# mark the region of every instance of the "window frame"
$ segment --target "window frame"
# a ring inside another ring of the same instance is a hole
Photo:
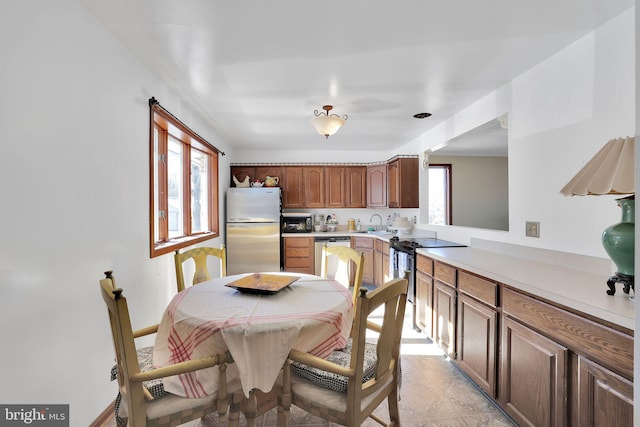
[[[446,198],[445,207],[446,210],[445,215],[446,225],[452,225],[452,164],[428,164],[429,169],[443,169],[446,171],[445,180],[445,186],[447,187],[444,193]]]
[[[150,152],[149,164],[150,168],[150,206],[149,210],[150,224],[150,257],[152,258],[213,238],[220,236],[219,221],[219,155],[223,154],[174,116],[163,108],[153,98],[149,101],[150,109],[150,130],[149,134]],[[169,134],[175,140],[182,144],[182,191],[183,197],[182,204],[183,216],[182,221],[183,235],[173,238],[169,238],[169,204],[167,159]],[[208,181],[208,198],[207,205],[209,226],[207,231],[192,232],[191,179],[191,152],[192,148],[202,152],[207,157]],[[156,154],[155,131],[158,130],[158,145]],[[164,217],[155,213],[164,211]],[[156,196],[159,204],[156,212]]]

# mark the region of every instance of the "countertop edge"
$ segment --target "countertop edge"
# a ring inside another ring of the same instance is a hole
[[[596,318],[622,327],[634,332],[635,326],[635,302],[618,286],[615,296],[606,295],[608,276],[581,271],[554,265],[473,248],[424,248],[415,250],[419,254],[424,255],[508,286],[539,297]]]

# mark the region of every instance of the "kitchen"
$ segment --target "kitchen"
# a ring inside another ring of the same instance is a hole
[[[150,69],[148,44],[140,42],[147,54],[137,56],[120,31],[135,19],[133,11],[114,28],[99,13],[104,2],[36,2],[11,1],[5,12],[5,53],[3,109],[3,129],[8,142],[2,170],[6,208],[3,259],[4,294],[2,309],[5,317],[23,325],[19,330],[4,328],[1,341],[18,350],[4,355],[5,367],[29,366],[2,372],[12,390],[4,395],[4,402],[50,401],[71,402],[74,425],[87,425],[114,397],[105,373],[94,368],[110,364],[113,354],[108,342],[94,346],[80,345],[86,338],[106,334],[103,309],[96,297],[95,279],[103,269],[112,267],[131,291],[129,298],[139,309],[134,320],[141,325],[156,322],[175,288],[171,278],[174,263],[169,255],[150,259],[148,247],[148,98],[155,95],[200,133],[227,153],[219,162],[220,219],[224,226],[224,194],[233,182],[227,171],[236,164],[376,164],[402,154],[423,158],[425,151],[508,111],[510,115],[509,139],[509,231],[430,225],[424,208],[429,200],[424,188],[419,189],[420,208],[375,208],[365,214],[350,209],[312,208],[309,212],[336,213],[340,225],[353,216],[366,226],[374,211],[385,221],[391,210],[416,221],[415,229],[433,231],[444,239],[469,245],[472,239],[606,259],[599,237],[602,231],[617,219],[620,211],[610,197],[565,198],[558,191],[609,138],[634,134],[636,127],[635,23],[633,1],[552,54],[534,56],[529,45],[520,50],[536,61],[533,67],[517,71],[502,84],[485,92],[472,91],[458,74],[464,67],[447,68],[447,74],[458,78],[450,87],[469,94],[469,101],[447,114],[431,117],[437,125],[429,126],[408,116],[404,126],[389,133],[383,130],[395,103],[374,103],[374,130],[360,142],[367,149],[343,148],[363,119],[355,108],[371,97],[363,96],[337,110],[351,115],[343,129],[328,139],[312,132],[307,119],[330,95],[298,103],[283,95],[281,104],[268,103],[257,90],[242,91],[251,97],[246,105],[199,102],[179,91],[174,81],[160,77],[167,68]],[[317,40],[314,45],[307,37],[296,55],[283,55],[269,64],[295,68],[286,58],[301,57],[315,59],[308,67],[300,68],[305,81],[299,86],[287,80],[289,75],[263,66],[264,62],[231,61],[216,71],[235,84],[245,79],[250,68],[271,77],[269,93],[307,93],[314,70],[326,71],[327,57],[336,58],[342,38],[326,30],[324,21],[306,33],[282,24],[283,38],[272,41],[269,50],[256,47],[256,37],[244,45],[263,55],[309,33]],[[380,51],[343,54],[371,70],[392,63],[393,70],[382,67],[400,83],[410,80],[413,66],[403,68],[379,55],[398,51],[384,40]],[[242,148],[212,125],[208,116],[261,131],[261,137],[244,139],[252,144]],[[450,14],[412,13],[427,30],[436,19],[457,26],[441,34],[462,31],[474,22],[453,9]],[[262,18],[256,27],[231,28],[225,40],[241,39],[240,34],[268,34],[276,21]],[[298,106],[303,113],[283,125],[270,123],[284,104]],[[512,28],[531,30],[529,4],[517,5]],[[370,83],[367,70],[354,73],[370,96],[385,91]],[[424,126],[421,136],[395,145],[404,129]],[[478,79],[508,69],[482,65],[472,69]],[[260,141],[283,138],[286,133],[290,138],[284,148],[261,148]],[[485,33],[446,45],[456,51],[468,42],[492,39]],[[539,238],[525,235],[526,221],[540,222]],[[463,58],[479,58],[493,49],[460,51]],[[543,22],[552,23],[547,12],[567,5],[546,1]],[[264,120],[256,124],[234,114],[242,109]],[[379,35],[389,39],[388,23],[376,20]],[[310,54],[310,45],[327,50],[327,55],[317,58]],[[202,105],[223,105],[209,116],[202,114]],[[225,242],[224,233],[206,243],[215,246]],[[403,88],[424,98],[422,91],[407,83]],[[347,16],[361,16],[367,7],[354,13],[345,3]],[[234,90],[225,87],[217,93],[223,98]],[[42,364],[42,348],[47,348],[48,363]],[[420,185],[426,182],[425,171],[419,169]],[[375,46],[368,33],[362,45]],[[39,378],[38,388],[24,378]],[[494,15],[503,18],[507,10],[498,9]],[[187,55],[192,50],[165,50]],[[77,393],[89,387],[94,393]],[[394,20],[398,29],[407,27]],[[221,28],[230,28],[218,19]]]

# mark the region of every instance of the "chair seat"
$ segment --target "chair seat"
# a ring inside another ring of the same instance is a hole
[[[330,419],[327,414],[340,412],[345,413],[347,408],[347,403],[344,392],[340,392],[319,386],[306,378],[302,378],[296,375],[291,375],[291,392],[293,403],[304,408],[308,411],[324,418]],[[362,398],[361,403],[361,411],[381,394],[385,394],[387,386],[394,380],[391,375],[378,392]],[[331,422],[339,422],[338,417]]]
[[[312,383],[333,391],[342,392],[346,392],[347,388],[348,379],[344,376],[329,372],[298,362],[291,362],[291,372],[308,380]],[[376,347],[375,343],[365,342],[363,377],[363,383],[374,378],[377,360]],[[349,367],[350,363],[352,347],[352,341],[350,337],[345,348],[333,351],[327,360],[344,367]]]
[[[195,414],[200,411],[204,414],[212,411],[205,410],[216,406],[217,394],[195,399],[174,395],[165,391],[162,378],[142,382],[144,386],[149,391],[154,399],[148,406],[147,411],[147,419],[156,419],[186,410],[190,409],[191,413]],[[153,346],[138,348],[137,353],[141,372],[145,372],[153,369]],[[126,402],[123,402],[120,391],[115,399],[115,415],[118,426],[125,426],[128,413]],[[240,381],[238,379],[228,383],[228,394],[233,394],[242,390]],[[115,364],[111,370],[111,381],[117,379],[118,368]]]

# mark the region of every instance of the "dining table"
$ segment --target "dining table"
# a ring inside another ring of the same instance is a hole
[[[208,280],[187,288],[174,296],[163,313],[153,348],[153,366],[160,367],[229,351],[235,362],[227,366],[227,381],[240,378],[244,394],[248,397],[252,390],[270,392],[291,349],[295,348],[325,358],[333,351],[346,345],[353,321],[354,311],[351,292],[339,282],[313,275],[284,272],[264,272],[240,274]],[[164,391],[189,398],[198,398],[213,394],[217,391],[218,367],[164,378]],[[276,282],[276,286],[259,286],[265,282]]]

